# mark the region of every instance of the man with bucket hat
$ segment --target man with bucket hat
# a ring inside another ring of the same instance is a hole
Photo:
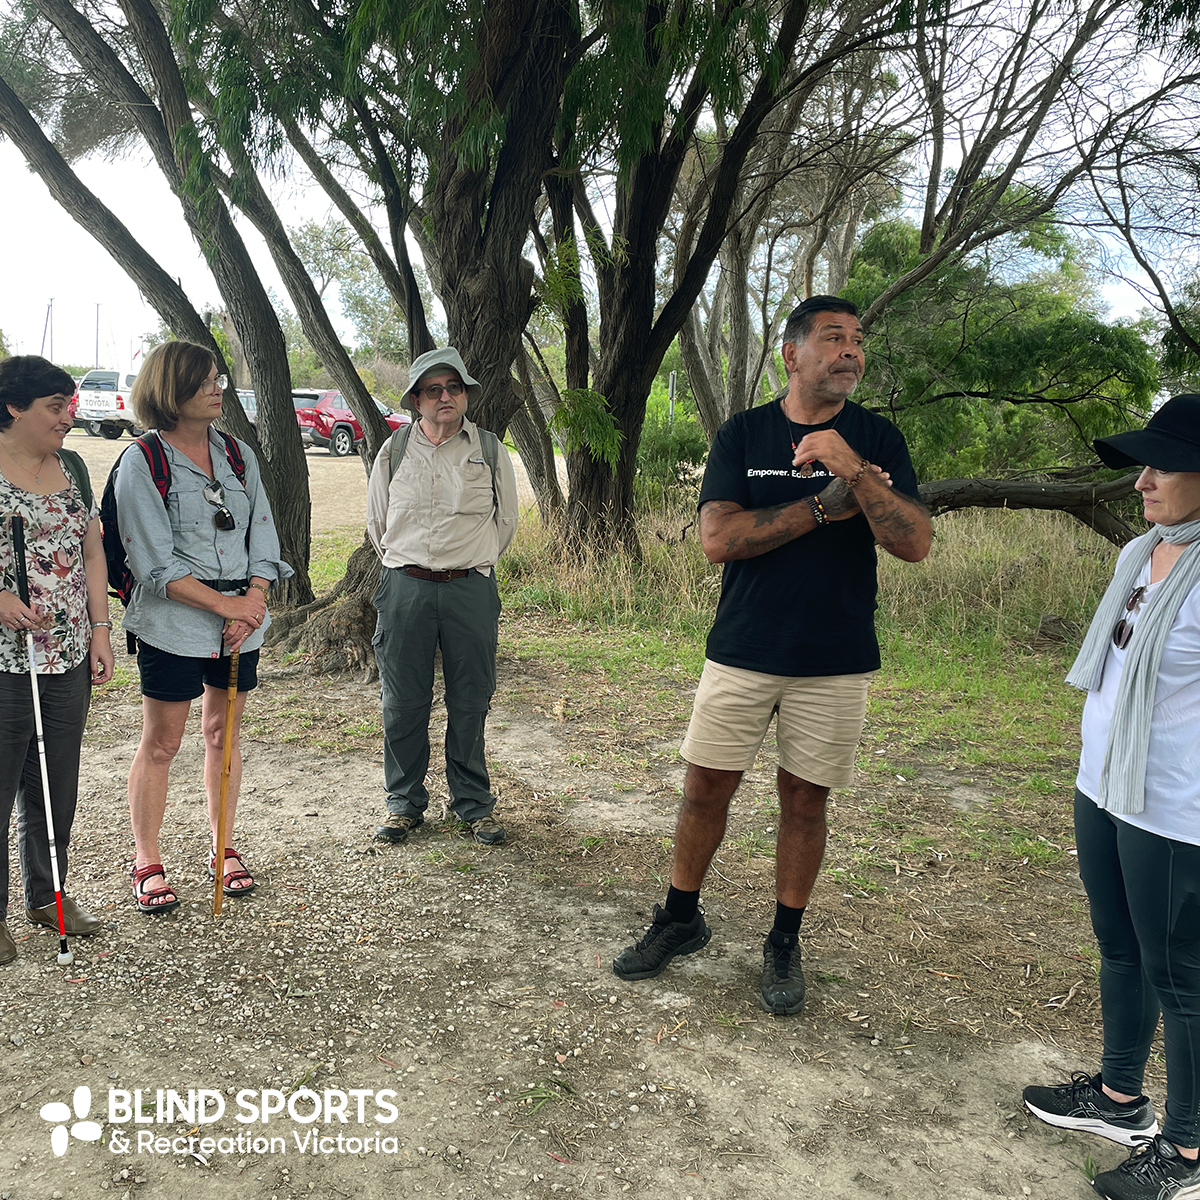
[[[492,817],[495,805],[485,759],[484,728],[496,680],[496,652],[500,606],[494,568],[517,529],[517,492],[512,460],[495,435],[478,427],[464,415],[483,389],[468,373],[458,350],[450,347],[428,351],[412,362],[404,404],[415,412],[412,424],[399,428],[375,459],[368,488],[367,533],[382,562],[381,582],[373,600],[378,614],[374,644],[382,691],[386,817],[374,836],[380,841],[400,843],[423,822],[429,799],[425,783],[430,751],[428,730],[432,698],[435,650],[441,649],[447,716],[445,759],[451,811],[471,827],[475,841],[489,846],[505,841],[505,829]]]

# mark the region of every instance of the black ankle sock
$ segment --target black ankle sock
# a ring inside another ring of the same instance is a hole
[[[695,916],[698,909],[700,891],[684,891],[670,885],[664,906],[677,921],[684,923],[690,922]]]
[[[770,935],[773,943],[780,946],[790,946],[795,944],[805,911],[804,907],[796,908],[785,906],[777,901],[774,925]]]

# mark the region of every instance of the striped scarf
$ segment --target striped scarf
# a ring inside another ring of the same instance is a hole
[[[1156,526],[1132,542],[1101,601],[1066,681],[1085,692],[1100,688],[1110,638],[1141,573],[1159,540],[1188,546],[1147,603],[1128,643],[1102,766],[1098,806],[1116,814],[1142,813],[1145,802],[1145,778],[1154,697],[1165,642],[1185,598],[1200,581],[1200,520],[1169,526]]]

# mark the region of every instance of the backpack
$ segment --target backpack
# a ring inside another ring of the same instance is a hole
[[[408,423],[399,427],[393,432],[389,442],[388,469],[387,476],[389,484],[405,455],[412,424]],[[494,502],[496,498],[496,479],[499,451],[499,439],[490,431],[478,427],[483,456],[490,469]]]
[[[136,582],[129,568],[125,549],[119,532],[115,494],[115,481],[122,458],[133,447],[127,447],[115,461],[109,473],[99,507],[99,517],[110,592],[123,606],[127,606]],[[162,444],[155,432],[148,432],[136,438],[133,444],[139,448],[145,457],[158,492],[166,506],[171,479],[170,467]],[[224,443],[227,458],[239,482],[244,485],[246,477],[245,463],[235,438],[218,430]],[[133,634],[127,634],[129,654],[135,653],[136,643]]]
[[[63,466],[69,476],[75,483],[81,494],[81,497],[90,515],[94,500],[94,496],[91,485],[89,473],[83,458],[76,452],[64,448],[58,452]]]

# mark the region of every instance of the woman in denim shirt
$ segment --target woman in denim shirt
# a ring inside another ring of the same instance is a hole
[[[202,696],[202,724],[205,747],[205,783],[212,840],[208,872],[223,871],[225,895],[246,896],[256,885],[231,842],[241,775],[239,731],[247,693],[256,686],[258,653],[268,624],[267,595],[271,584],[294,573],[280,558],[279,542],[254,455],[247,445],[237,441],[235,453],[211,426],[220,417],[225,380],[207,348],[173,340],[155,348],[147,358],[131,393],[136,419],[157,438],[169,467],[170,483],[164,504],[144,452],[137,446],[122,454],[115,484],[118,526],[135,585],[125,617],[124,628],[137,636],[144,730],[129,774],[129,799],[136,850],[132,879],[135,902],[142,913],[161,914],[179,906],[179,899],[166,881],[158,840],[165,810],[169,768],[180,746],[192,699]],[[220,868],[215,844],[230,652],[240,651],[227,810],[226,843]],[[240,453],[244,480],[233,466]]]

